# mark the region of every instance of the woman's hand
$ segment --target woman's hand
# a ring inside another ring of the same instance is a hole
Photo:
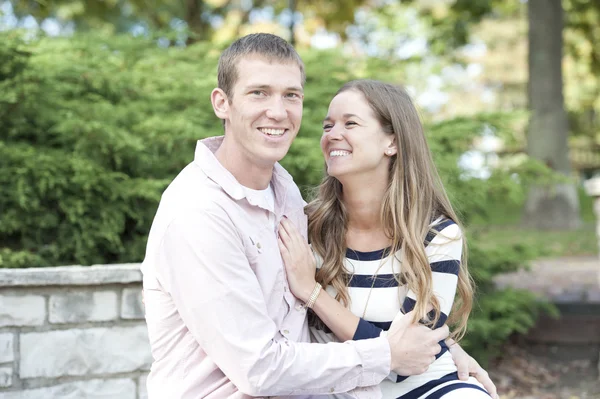
[[[315,278],[316,264],[314,256],[307,242],[294,225],[284,217],[281,222],[279,228],[279,235],[278,239],[279,247],[284,263],[286,269],[288,282],[292,293],[300,300],[307,302],[316,284]]]
[[[469,376],[472,376],[478,380],[484,387],[493,399],[499,398],[496,387],[490,378],[486,370],[481,367],[476,360],[466,353],[463,348],[452,339],[448,338],[446,341],[450,352],[457,367],[458,371],[459,379],[464,381],[468,380]]]

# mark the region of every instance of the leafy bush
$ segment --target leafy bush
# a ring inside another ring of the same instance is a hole
[[[26,41],[17,32],[0,32],[0,185],[3,194],[0,198],[0,267],[25,267],[73,264],[136,262],[143,258],[146,237],[162,191],[183,166],[192,160],[196,139],[222,134],[222,125],[213,114],[209,94],[216,83],[216,65],[220,49],[204,42],[186,48],[178,47],[162,48],[149,38],[112,37],[108,40],[82,35],[69,38],[44,38]],[[510,130],[511,115],[479,115],[427,125],[430,145],[453,201],[466,221],[489,219],[485,203],[493,196],[503,196],[509,201],[521,198],[526,181],[547,176],[545,169],[536,164],[524,163],[515,168],[497,168],[487,180],[467,177],[457,161],[486,127],[504,135]],[[403,80],[402,65],[370,59],[350,59],[334,51],[311,51],[303,52],[308,74],[303,124],[299,135],[283,163],[303,189],[318,184],[323,172],[323,162],[320,150],[321,122],[332,96],[343,83],[355,77],[371,76],[399,81]],[[513,332],[526,330],[532,325],[541,306],[530,294],[520,291],[495,291],[492,281],[493,275],[523,267],[528,257],[527,248],[498,248],[483,251],[472,236],[470,268],[479,286],[478,304],[473,314],[465,344],[481,359],[490,354]]]

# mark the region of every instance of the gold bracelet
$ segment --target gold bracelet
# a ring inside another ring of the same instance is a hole
[[[305,308],[312,308],[316,301],[322,288],[322,286],[318,283],[316,283],[314,288],[308,300],[305,305]]]

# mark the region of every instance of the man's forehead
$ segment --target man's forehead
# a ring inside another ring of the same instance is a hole
[[[260,87],[264,88],[273,87],[284,87],[287,89],[302,90],[302,78],[300,69],[295,63],[277,60],[272,61],[268,61],[262,58],[257,58],[253,59],[242,59],[238,65],[238,83],[245,87]],[[268,68],[258,65],[250,65],[255,61],[269,64]],[[274,73],[272,69],[281,67],[281,71]]]
[[[239,56],[238,63],[247,62],[251,62],[256,61],[266,63],[272,65],[279,65],[287,67],[291,66],[295,66],[300,68],[296,61],[292,59],[282,58],[274,56],[264,55],[257,53],[250,53]]]
[[[265,64],[267,64],[269,69],[275,68],[279,68],[287,70],[297,71],[299,76],[301,77],[301,70],[299,65],[293,61],[289,60],[283,60],[275,58],[271,59],[256,55],[254,56],[246,56],[240,59],[237,65],[238,74],[242,74],[244,71],[246,69],[253,66],[252,64],[257,67],[264,71]],[[256,65],[258,64],[264,64],[262,65]]]

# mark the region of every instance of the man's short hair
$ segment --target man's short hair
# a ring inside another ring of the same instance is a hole
[[[285,40],[275,35],[266,33],[256,33],[242,37],[234,42],[221,54],[218,65],[218,87],[223,90],[230,100],[233,98],[233,88],[238,78],[238,73],[237,66],[241,58],[245,56],[257,56],[262,57],[271,62],[294,63],[299,66],[303,87],[306,79],[304,65],[300,57],[294,48]]]

